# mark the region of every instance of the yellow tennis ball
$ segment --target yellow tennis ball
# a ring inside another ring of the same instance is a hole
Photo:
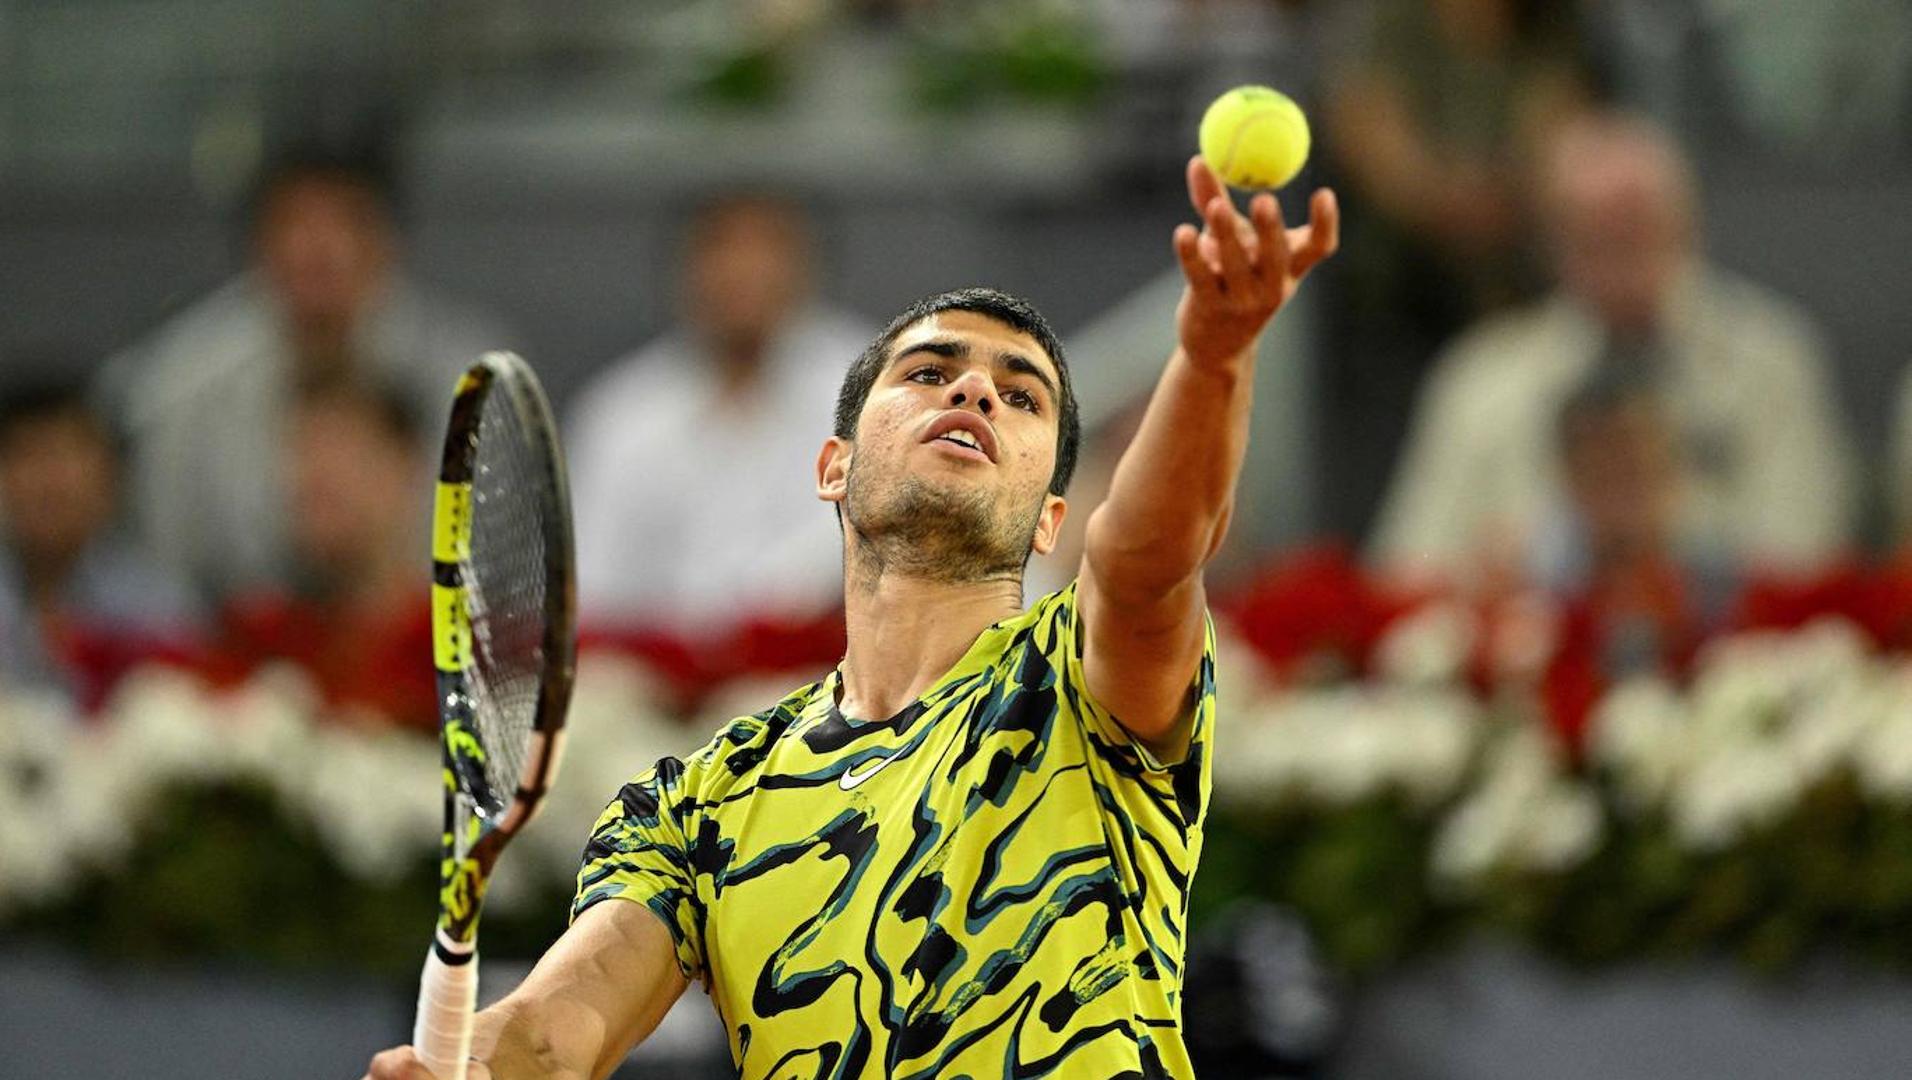
[[[1207,109],[1198,128],[1201,155],[1224,182],[1236,188],[1278,188],[1293,179],[1308,158],[1311,136],[1305,115],[1291,99],[1270,87],[1250,85],[1234,88],[1216,99]]]

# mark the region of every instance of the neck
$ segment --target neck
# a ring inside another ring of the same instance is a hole
[[[57,606],[79,560],[78,550],[62,552],[33,552],[16,548],[14,553],[16,566],[27,602],[35,608],[51,608]]]
[[[993,577],[964,582],[941,581],[884,569],[872,555],[852,552],[846,574],[845,609],[848,645],[841,669],[840,711],[851,718],[887,719],[918,698],[954,666],[985,628],[1022,610],[1020,577]]]
[[[713,334],[706,337],[708,354],[715,367],[719,398],[725,401],[747,397],[762,376],[766,366],[767,342],[761,338],[747,336],[729,337]]]
[[[289,322],[289,334],[295,381],[302,387],[317,387],[349,376],[353,360],[352,325],[345,319],[309,319]]]

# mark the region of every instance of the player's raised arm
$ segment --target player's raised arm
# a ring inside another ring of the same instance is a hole
[[[478,1016],[472,1050],[474,1062],[468,1075],[476,1080],[582,1080],[609,1075],[631,1047],[649,1034],[689,984],[679,969],[669,931],[643,904],[606,901],[585,910],[513,994]],[[383,1052],[374,1059],[365,1080],[434,1080],[407,1046]]]
[[[1117,465],[1107,500],[1091,515],[1078,588],[1086,634],[1084,663],[1090,691],[1130,732],[1161,753],[1178,758],[1185,746],[1188,691],[1203,649],[1205,606],[1201,570],[1223,543],[1248,438],[1255,346],[1270,318],[1292,296],[1303,277],[1338,247],[1339,213],[1332,191],[1320,190],[1312,198],[1308,225],[1287,230],[1272,194],[1257,194],[1244,219],[1206,163],[1198,156],[1188,164],[1188,192],[1203,226],[1179,225],[1172,240],[1187,283],[1177,314],[1178,345],[1158,383],[1136,435]]]

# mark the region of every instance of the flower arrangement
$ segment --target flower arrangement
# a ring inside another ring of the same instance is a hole
[[[1912,859],[1912,664],[1860,623],[1836,613],[1728,635],[1701,647],[1685,673],[1635,675],[1605,688],[1571,742],[1546,721],[1539,683],[1482,687],[1481,656],[1495,652],[1493,628],[1473,610],[1446,602],[1401,604],[1372,592],[1338,621],[1223,620],[1214,803],[1193,900],[1198,920],[1244,894],[1280,901],[1300,912],[1331,962],[1355,975],[1384,968],[1474,926],[1496,926],[1575,963],[1730,951],[1762,969],[1779,969],[1813,950],[1839,946],[1897,964],[1912,962]],[[341,965],[410,977],[430,919],[439,812],[435,742],[330,708],[296,669],[271,669],[234,688],[161,666],[138,671],[90,718],[50,700],[0,697],[0,926],[115,955]],[[691,751],[721,719],[771,699],[801,676],[730,682],[701,698],[706,722],[686,723],[672,712],[682,688],[623,651],[587,651],[581,660],[564,769],[543,815],[513,847],[486,907],[486,945],[494,954],[532,956],[561,930],[572,877],[589,825],[626,779],[659,757]],[[1309,645],[1270,651],[1254,636],[1280,626],[1318,631],[1335,658],[1325,665]]]
[[[1350,684],[1290,683],[1224,709],[1209,846],[1196,893],[1198,908],[1246,893],[1286,901],[1310,923],[1332,961],[1354,973],[1376,970],[1471,926],[1500,926],[1569,961],[1586,963],[1730,951],[1762,970],[1782,969],[1816,948],[1842,945],[1897,965],[1912,964],[1912,946],[1890,928],[1912,924],[1912,868],[1903,857],[1912,836],[1912,661],[1882,652],[1849,620],[1827,616],[1790,631],[1754,631],[1720,638],[1703,647],[1684,686],[1657,674],[1620,681],[1598,701],[1575,748],[1540,721],[1541,702],[1485,697],[1469,689],[1467,623],[1449,613],[1399,619],[1372,644],[1368,680]],[[1237,646],[1222,658],[1222,679],[1268,678],[1254,651]]]
[[[294,668],[269,669],[236,689],[220,689],[178,668],[152,667],[125,680],[98,716],[80,716],[49,700],[0,702],[0,924],[117,957],[211,957],[411,973],[437,910],[433,894],[442,813],[437,742],[369,716],[328,713],[309,680]],[[623,781],[649,760],[690,749],[698,737],[647,704],[665,696],[627,659],[592,654],[580,665],[566,775],[538,820],[517,842],[486,903],[486,941],[492,953],[534,955],[562,929],[572,876],[589,826]]]

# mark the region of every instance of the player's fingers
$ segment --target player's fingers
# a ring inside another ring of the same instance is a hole
[[[1186,169],[1187,186],[1191,204],[1197,214],[1205,217],[1208,205],[1215,197],[1225,195],[1225,188],[1203,157],[1198,154],[1191,158]]]
[[[1245,297],[1254,282],[1247,253],[1244,249],[1238,226],[1238,218],[1231,203],[1223,196],[1209,202],[1206,213],[1207,235],[1214,238],[1222,283],[1225,290],[1235,297]]]
[[[1223,272],[1220,253],[1220,241],[1209,231],[1205,229],[1199,234],[1197,250],[1215,287],[1219,290],[1223,287]]]
[[[1183,224],[1174,229],[1173,241],[1174,250],[1188,284],[1193,288],[1205,292],[1214,289],[1215,276],[1200,252],[1200,235],[1192,225]]]
[[[1331,189],[1322,188],[1315,193],[1311,201],[1311,221],[1299,243],[1294,262],[1296,276],[1303,275],[1338,250],[1340,216],[1337,198]]]
[[[1250,201],[1250,212],[1259,252],[1254,268],[1263,285],[1271,290],[1271,295],[1280,296],[1290,257],[1287,236],[1278,202],[1272,194],[1262,193]]]
[[[435,1080],[433,1074],[419,1062],[413,1049],[407,1046],[385,1050],[374,1057],[364,1080]]]

